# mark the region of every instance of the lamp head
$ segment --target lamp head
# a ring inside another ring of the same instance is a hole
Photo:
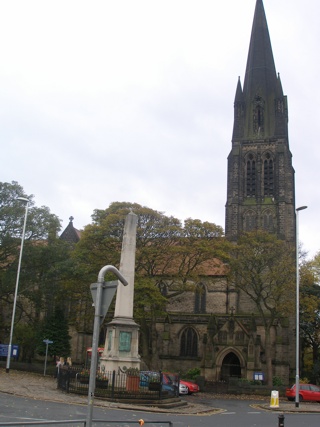
[[[308,206],[302,206],[297,208],[296,207],[296,211],[300,211],[308,208],[306,207]]]
[[[27,203],[29,203],[29,199],[23,197],[19,197],[15,200],[21,201]]]

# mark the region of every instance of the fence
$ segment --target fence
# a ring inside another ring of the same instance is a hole
[[[106,372],[97,371],[96,376],[96,381],[95,396],[112,400],[150,400],[150,401],[167,399],[179,396],[179,383],[169,382],[167,378],[160,372],[141,371],[139,375],[131,375],[118,371],[104,371]],[[61,366],[57,374],[57,378],[58,388],[64,390],[69,393],[88,394],[89,380],[89,371],[67,366]]]

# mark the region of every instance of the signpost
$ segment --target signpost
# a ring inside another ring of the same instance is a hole
[[[51,344],[54,342],[49,340],[50,339],[46,339],[42,341],[46,344],[46,351],[45,360],[44,373],[44,377],[46,374],[47,358],[48,354],[48,348],[49,344]]]

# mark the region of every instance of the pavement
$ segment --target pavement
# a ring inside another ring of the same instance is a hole
[[[120,403],[116,402],[111,402],[95,397],[94,402],[94,406],[106,407],[112,409],[117,409],[140,410],[145,412],[180,413],[192,415],[204,414],[208,415],[225,411],[218,404],[224,399],[233,399],[250,400],[250,406],[259,409],[284,413],[320,413],[320,404],[303,402],[299,404],[299,408],[295,408],[295,402],[289,402],[281,397],[279,401],[279,407],[270,406],[270,400],[265,397],[257,396],[241,396],[220,395],[200,392],[191,396],[184,396],[182,399],[187,401],[188,405],[181,408],[177,408],[167,409],[154,407]],[[41,400],[69,404],[88,405],[88,397],[71,393],[67,393],[57,389],[57,381],[53,377],[21,371],[11,370],[7,374],[5,369],[0,369],[0,392],[28,398],[36,400]],[[205,401],[210,402],[210,405],[205,403]],[[214,401],[214,406],[211,405]]]

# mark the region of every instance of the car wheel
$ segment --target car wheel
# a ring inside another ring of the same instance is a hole
[[[302,402],[303,401],[303,397],[300,393],[299,395],[299,402]]]

